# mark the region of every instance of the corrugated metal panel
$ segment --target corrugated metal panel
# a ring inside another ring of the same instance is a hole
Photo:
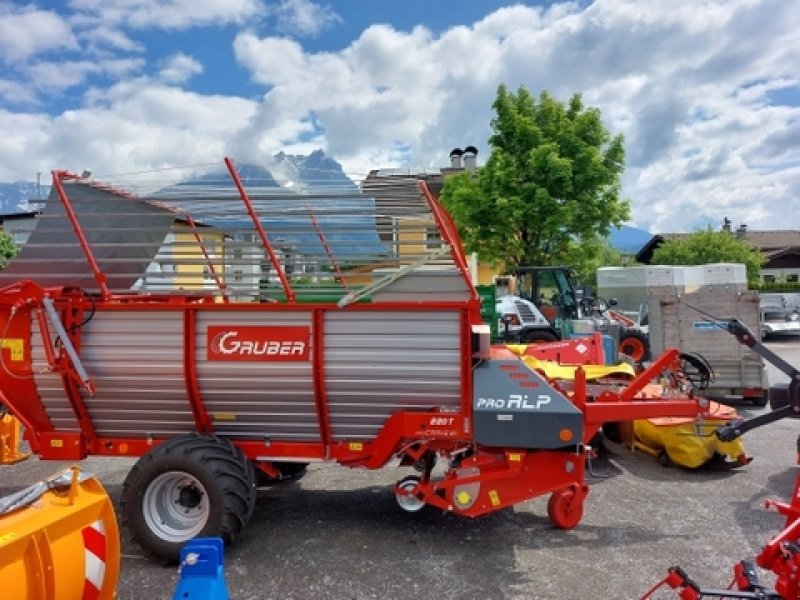
[[[461,342],[460,311],[406,311],[332,310],[325,313],[325,381],[334,439],[368,439],[373,437],[395,411],[461,407]],[[84,400],[98,435],[127,437],[166,436],[193,431],[195,427],[186,392],[182,311],[100,311],[84,326],[81,339],[81,358],[98,392]],[[219,434],[241,438],[319,442],[321,438],[314,394],[312,362],[211,362],[207,360],[207,326],[311,326],[312,311],[200,311],[197,320],[197,375],[200,394]],[[77,423],[66,400],[59,374],[38,374],[37,382],[47,409],[59,429],[77,430]],[[44,354],[40,347],[36,349],[34,365],[40,371],[44,365]]]
[[[215,418],[215,430],[222,435],[286,441],[321,441],[314,394],[312,361],[300,362],[211,362],[206,359],[207,349],[206,331],[209,325],[222,326],[311,326],[312,311],[272,311],[244,312],[211,311],[199,314],[197,326],[198,382],[206,408]]]
[[[79,425],[76,417],[66,397],[61,375],[49,370],[44,350],[41,331],[38,326],[38,322],[34,317],[31,321],[31,362],[37,391],[47,414],[56,429],[60,431],[71,432],[79,432]]]
[[[448,268],[429,268],[423,267],[396,279],[372,295],[374,301],[390,301],[413,302],[424,301],[467,301],[470,297],[470,291],[461,273],[452,266]],[[373,274],[373,282],[379,282],[393,274],[390,270],[376,270]]]
[[[384,312],[386,311],[327,312],[325,324],[325,365],[328,403],[334,440],[350,438],[365,439],[374,437],[388,418],[396,411],[460,406],[460,314],[456,311],[429,311]]]
[[[88,373],[96,388],[94,397],[84,396],[84,401],[98,435],[142,437],[151,435],[155,437],[189,432],[195,429],[193,416],[187,399],[183,363],[183,311],[98,311],[84,327],[81,342],[81,357]]]

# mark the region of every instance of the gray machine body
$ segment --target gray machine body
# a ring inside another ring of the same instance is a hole
[[[489,446],[537,449],[553,449],[571,447],[581,442],[583,433],[583,413],[542,377],[518,359],[488,361],[480,364],[474,369],[473,412],[475,440],[479,443]],[[572,435],[568,442],[564,441],[559,433],[568,429]]]

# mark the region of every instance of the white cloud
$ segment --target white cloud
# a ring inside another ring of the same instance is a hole
[[[16,80],[6,79],[0,79],[0,101],[14,105],[38,105],[35,89],[34,91],[31,86]]]
[[[137,29],[151,28],[162,29],[184,29],[200,25],[242,24],[265,13],[264,3],[259,0],[166,0],[70,0],[70,6],[76,13],[72,21],[83,26],[99,23]]]
[[[58,75],[57,66],[41,61],[30,71],[66,87],[92,74],[135,78],[87,91],[83,107],[55,116],[0,113],[0,179],[17,179],[35,168],[91,166],[96,173],[146,169],[170,163],[218,160],[225,152],[242,160],[279,152],[304,153],[321,146],[355,175],[388,165],[431,168],[446,165],[453,146],[477,145],[484,161],[497,85],[524,86],[535,96],[544,89],[563,100],[580,90],[587,105],[600,107],[610,131],[625,133],[628,158],[623,193],[632,200],[634,221],[655,231],[684,231],[728,218],[755,228],[783,228],[788,214],[800,214],[800,107],[770,104],[771,93],[798,85],[800,3],[779,0],[724,0],[670,4],[630,0],[560,3],[547,8],[518,5],[500,9],[471,25],[455,27],[436,35],[422,25],[405,32],[373,24],[341,51],[311,52],[292,38],[259,35],[249,21],[283,12],[285,34],[315,35],[338,18],[328,8],[305,1],[274,4],[243,0],[233,2],[72,0],[78,15],[70,20],[81,41],[97,51],[141,52],[135,28],[175,29],[207,24],[238,23],[243,25],[232,42],[236,59],[262,97],[255,99],[203,95],[179,89],[204,66],[185,52],[166,57],[157,81],[143,77],[142,58],[92,67],[82,55]],[[0,98],[25,100],[25,88],[8,79],[0,84]],[[43,41],[7,42],[22,60],[49,49],[26,46]],[[68,26],[59,43],[66,50],[76,43]]]
[[[170,165],[219,162],[226,153],[226,141],[244,125],[255,109],[254,103],[240,98],[220,96],[204,96],[140,78],[116,85],[104,92],[94,91],[90,96],[92,104],[87,108],[69,111],[55,117],[42,114],[19,115],[0,110],[0,130],[7,132],[0,140],[0,180],[14,180],[28,177],[30,173],[47,172],[54,168],[78,171],[89,166],[97,178],[115,179],[115,174],[154,169]]]
[[[341,17],[328,6],[315,3],[309,0],[281,0],[274,9],[277,19],[278,29],[286,33],[292,33],[304,36],[316,36],[322,31],[342,21]]]
[[[117,51],[130,52],[142,52],[146,49],[142,43],[132,39],[119,29],[101,24],[96,24],[91,27],[78,33],[79,39],[87,44],[87,51],[93,54],[106,54]]]
[[[60,91],[83,84],[90,75],[108,75],[115,79],[133,74],[142,68],[144,63],[143,59],[109,59],[107,60],[87,60],[54,62],[46,61],[36,62],[26,67],[26,76],[29,80],[29,87],[36,90],[43,90],[49,92]]]
[[[21,62],[43,52],[58,50],[78,50],[77,41],[69,25],[55,12],[41,10],[32,5],[21,7],[0,3],[0,56],[5,63]]]
[[[202,73],[203,69],[202,64],[190,56],[183,53],[177,53],[166,60],[164,65],[159,74],[159,78],[166,83],[182,83],[186,81],[196,74]]]

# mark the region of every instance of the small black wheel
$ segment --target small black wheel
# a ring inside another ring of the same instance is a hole
[[[661,466],[667,468],[673,466],[673,462],[666,451],[667,450],[661,450],[657,456],[658,461]]]
[[[633,329],[625,329],[620,333],[619,352],[629,357],[636,363],[641,363],[650,359],[651,355],[649,341],[647,334],[639,330]]]
[[[228,545],[242,530],[253,514],[256,499],[255,476],[253,467],[241,451],[225,438],[209,435],[192,434],[175,438],[160,445],[139,459],[125,479],[121,496],[122,521],[130,530],[134,541],[142,547],[146,555],[166,564],[178,563],[181,549],[187,541],[198,536],[219,536]]]
[[[548,343],[558,341],[558,337],[550,331],[546,330],[529,330],[522,333],[520,337],[520,341],[527,344]]]

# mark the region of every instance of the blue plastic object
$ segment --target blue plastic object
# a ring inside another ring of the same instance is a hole
[[[229,600],[223,565],[223,540],[218,537],[199,537],[188,542],[181,551],[179,573],[180,579],[172,600]]]

